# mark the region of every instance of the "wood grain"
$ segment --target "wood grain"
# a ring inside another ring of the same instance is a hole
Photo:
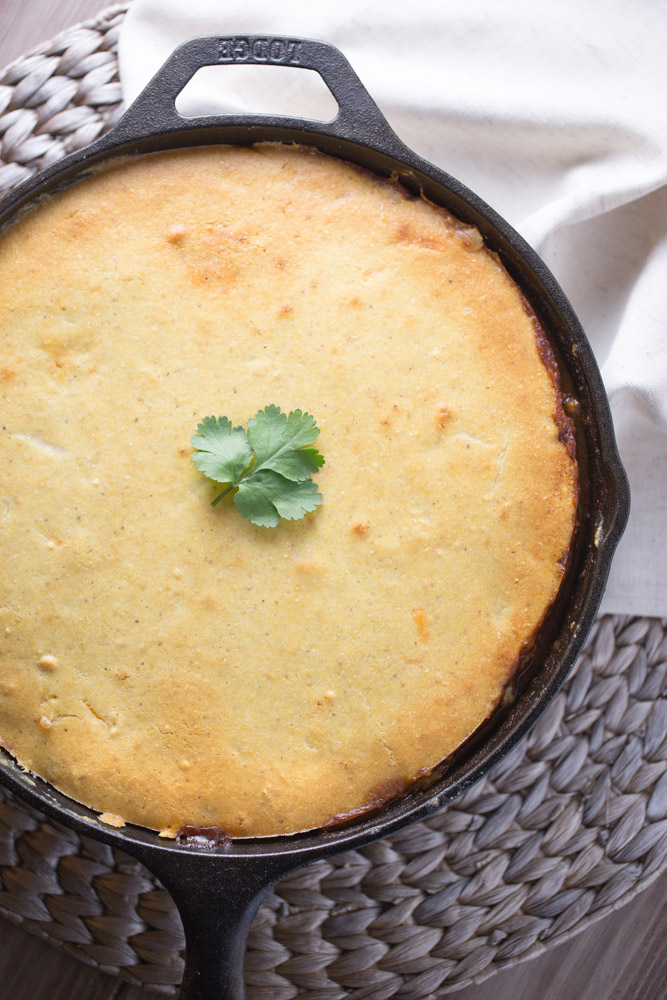
[[[68,27],[81,21],[92,17],[113,4],[105,4],[99,0],[56,0],[0,0],[0,68],[5,66],[44,41],[49,39]]]
[[[470,986],[454,995],[459,1000],[667,1000],[667,955],[663,946],[667,930],[667,876],[662,877],[628,905],[567,942],[526,963],[499,974],[479,986]],[[151,994],[90,968],[63,951],[20,928],[0,919],[0,1000],[145,1000]],[[0,66],[4,66],[43,41],[74,23],[93,16],[106,7],[97,0],[0,0]]]

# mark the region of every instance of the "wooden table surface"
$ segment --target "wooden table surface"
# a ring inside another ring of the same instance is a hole
[[[552,949],[537,958],[496,975],[479,986],[472,986],[451,995],[460,1000],[667,1000],[667,874],[620,910],[595,924],[565,944]],[[0,919],[0,1000],[145,1000],[153,994],[127,985],[82,964],[61,950]],[[100,0],[0,0],[0,68],[74,23],[94,16],[104,7]]]

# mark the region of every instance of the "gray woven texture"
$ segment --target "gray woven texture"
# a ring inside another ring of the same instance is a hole
[[[71,29],[12,64],[0,74],[0,191],[6,191],[38,170],[91,142],[110,127],[120,115],[121,87],[118,79],[117,38],[125,7],[114,7],[95,20]]]
[[[369,847],[312,865],[282,882],[260,910],[250,936],[246,967],[250,1000],[335,1000],[349,996],[362,1000],[419,1000],[448,993],[531,957],[577,933],[628,900],[657,877],[667,859],[667,620],[608,616],[599,619],[569,682],[527,739],[485,779],[434,818]],[[146,870],[123,855],[51,822],[0,788],[0,914],[60,946],[79,959],[135,984],[173,995],[182,975],[183,930],[170,898]],[[0,77],[0,189],[7,189],[41,167],[90,142],[109,127],[120,113],[115,41],[124,10],[121,6],[67,33],[13,64]]]
[[[667,620],[604,617],[598,620],[571,679],[527,739],[485,779],[437,816],[374,845],[315,864],[284,880],[261,908],[250,935],[246,967],[250,1000],[280,1000],[300,996],[309,1000],[407,998],[415,1000],[443,994],[482,979],[561,942],[630,899],[658,875],[667,860]],[[171,900],[139,863],[51,822],[9,794],[0,790],[0,913],[60,945],[79,958],[131,982],[172,993],[182,974],[182,930]]]

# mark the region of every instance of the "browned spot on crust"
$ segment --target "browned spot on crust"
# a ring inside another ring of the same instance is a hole
[[[419,641],[424,644],[428,643],[430,632],[428,618],[423,608],[417,608],[412,610],[412,615],[416,628]]]
[[[286,317],[292,314],[294,310],[291,304],[283,304],[278,311],[278,317]]]
[[[312,575],[321,571],[322,567],[321,563],[316,560],[311,559],[309,560],[302,560],[296,563],[295,568],[297,572],[306,575]]]
[[[440,404],[436,407],[435,414],[435,420],[437,427],[441,429],[445,427],[452,417],[452,413],[449,407],[445,404]]]
[[[395,231],[394,236],[395,242],[413,245],[432,250],[441,251],[444,249],[442,241],[434,237],[424,235],[416,230],[408,222],[401,222]]]
[[[165,235],[166,241],[171,244],[177,246],[183,244],[186,234],[185,227],[176,225],[167,230]]]
[[[194,284],[202,284],[210,281],[229,286],[237,281],[241,273],[245,255],[252,250],[248,233],[242,229],[234,230],[208,225],[195,233],[195,238],[189,242],[187,261],[190,266],[190,275]]]
[[[6,382],[9,381],[17,375],[16,371],[8,367],[0,368],[0,381]]]
[[[359,536],[363,536],[367,534],[369,527],[368,523],[359,521],[352,524],[352,532]]]

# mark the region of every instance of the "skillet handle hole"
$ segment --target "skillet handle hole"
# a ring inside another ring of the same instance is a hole
[[[300,68],[245,64],[247,65],[206,66],[198,69],[177,97],[175,104],[178,113],[186,118],[224,114],[255,114],[287,116],[322,122],[332,122],[339,111],[339,105],[317,71]]]

